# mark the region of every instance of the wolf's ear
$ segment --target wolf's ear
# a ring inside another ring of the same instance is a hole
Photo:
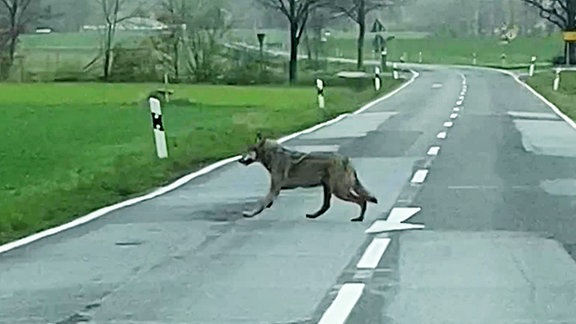
[[[263,140],[263,139],[262,135],[260,131],[258,131],[256,135],[256,143],[257,143]]]

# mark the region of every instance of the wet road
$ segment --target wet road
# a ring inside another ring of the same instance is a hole
[[[576,177],[576,132],[526,89],[504,74],[477,70],[440,68],[423,70],[415,82],[401,92],[366,111],[285,143],[299,150],[337,150],[352,157],[363,183],[381,202],[370,206],[364,223],[349,222],[359,212],[355,205],[335,200],[332,209],[314,221],[303,216],[321,205],[321,189],[303,189],[282,193],[274,206],[253,219],[243,219],[240,212],[266,193],[268,177],[261,166],[246,167],[234,163],[160,197],[109,214],[93,222],[0,255],[0,323],[288,323],[398,323],[576,323],[576,264],[570,253],[576,254]],[[424,229],[391,232],[386,234],[365,234],[375,221],[391,217],[425,225]],[[402,218],[404,207],[420,207]]]

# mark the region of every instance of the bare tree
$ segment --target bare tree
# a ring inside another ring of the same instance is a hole
[[[118,26],[120,23],[126,20],[137,16],[141,9],[139,5],[134,9],[130,10],[128,8],[129,0],[98,0],[101,7],[105,22],[105,28],[102,46],[102,55],[104,56],[103,73],[103,77],[105,81],[109,79],[112,56],[112,50]]]
[[[362,70],[363,64],[364,47],[366,30],[366,19],[369,13],[376,10],[404,3],[402,0],[333,0],[326,4],[333,10],[344,14],[358,25],[357,50],[357,68]]]
[[[263,5],[279,12],[286,17],[289,23],[290,43],[289,76],[289,83],[294,84],[297,80],[297,67],[298,47],[311,11],[312,10],[325,4],[328,0],[257,0]]]
[[[576,32],[576,0],[521,0],[524,2],[538,10],[540,16],[557,26],[564,32],[571,31]],[[565,42],[566,64],[576,63],[576,44],[573,42]]]
[[[0,76],[6,78],[9,70],[13,63],[19,38],[28,26],[41,18],[46,16],[50,13],[49,10],[42,10],[40,3],[36,0],[0,0]]]

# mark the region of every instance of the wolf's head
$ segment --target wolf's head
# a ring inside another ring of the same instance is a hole
[[[262,162],[266,151],[271,149],[277,145],[275,141],[269,139],[263,138],[259,131],[256,137],[256,143],[248,147],[246,151],[238,162],[246,166],[251,164],[255,162]]]

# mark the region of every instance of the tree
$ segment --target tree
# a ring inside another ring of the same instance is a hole
[[[276,10],[286,17],[289,23],[290,45],[289,74],[289,80],[290,84],[294,84],[297,80],[297,69],[298,47],[311,11],[325,4],[328,0],[257,0],[264,6]]]
[[[558,27],[565,32],[576,32],[576,0],[521,0],[524,2],[538,10],[540,16]],[[566,64],[576,63],[576,44],[573,42],[565,42]]]
[[[128,0],[98,0],[105,20],[105,33],[103,38],[102,49],[104,58],[103,71],[103,77],[106,82],[109,79],[112,56],[112,52],[118,24],[126,20],[137,16],[137,15],[141,10],[140,5],[126,13],[124,12],[128,10]]]
[[[46,7],[44,11],[40,6],[40,3],[36,0],[0,0],[0,77],[4,78],[8,77],[9,70],[13,63],[17,45],[20,36],[29,26],[38,20],[50,14],[50,7]]]
[[[373,11],[392,4],[392,2],[388,0],[335,0],[328,3],[327,5],[333,10],[344,14],[358,25],[357,50],[357,68],[362,70],[363,64],[364,46],[366,30],[366,19],[368,14]]]

